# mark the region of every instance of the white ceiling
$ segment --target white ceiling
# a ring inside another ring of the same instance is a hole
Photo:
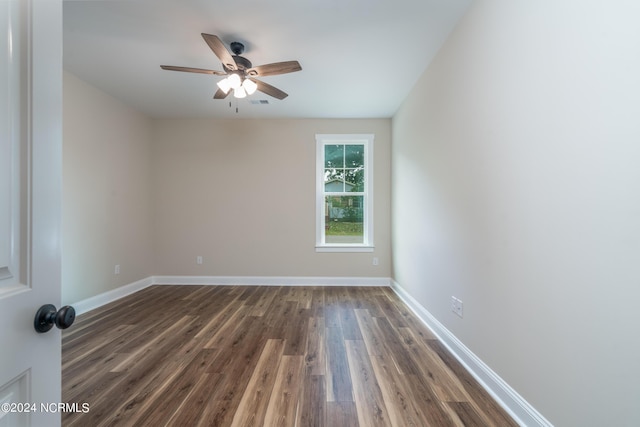
[[[468,6],[471,0],[116,0],[73,1],[63,2],[64,32],[64,69],[151,117],[163,118],[206,117],[272,118],[277,117],[331,118],[379,118],[393,115]],[[230,96],[225,100],[213,100],[218,76],[161,70],[159,64],[222,70],[220,62],[201,37],[201,33],[217,34],[227,46],[234,40],[246,44],[244,55],[255,65],[292,60],[300,61],[302,71],[285,75],[262,77],[264,81],[290,94],[283,101],[258,93],[240,101]],[[250,100],[268,99],[269,105],[251,105]]]

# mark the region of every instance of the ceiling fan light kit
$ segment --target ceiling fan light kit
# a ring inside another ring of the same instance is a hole
[[[241,86],[235,89],[234,90],[234,97],[237,98],[245,98],[247,95],[247,91],[246,93],[245,89]]]
[[[244,44],[237,42],[232,42],[230,46],[234,56],[227,49],[224,44],[218,36],[202,33],[203,39],[222,63],[224,71],[209,70],[196,68],[164,65],[159,66],[163,69],[167,70],[226,76],[225,78],[217,82],[218,89],[214,95],[214,99],[225,99],[233,88],[234,98],[244,98],[248,95],[252,95],[257,90],[280,100],[286,98],[288,94],[275,87],[254,78],[260,77],[283,74],[299,71],[302,69],[298,61],[289,61],[262,65],[254,67],[248,59],[240,56],[244,50]]]
[[[242,83],[240,83],[241,79],[238,74],[234,73],[221,80],[216,85],[223,91],[226,96],[232,88],[234,91],[234,97],[239,98],[244,98],[248,95],[252,95],[257,89],[257,84],[251,80],[247,78],[243,78]]]
[[[243,81],[242,86],[248,95],[252,95],[257,89],[257,84],[248,78]]]
[[[241,79],[239,75],[235,73],[234,73],[227,77],[227,78],[230,88],[235,89],[233,90],[238,89],[241,85]]]
[[[221,91],[222,90],[226,95],[231,89],[231,84],[228,78],[224,78],[217,83],[217,85]]]

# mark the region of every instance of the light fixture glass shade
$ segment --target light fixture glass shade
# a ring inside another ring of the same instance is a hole
[[[231,86],[228,78],[224,78],[217,83],[217,86],[226,94],[228,93],[231,88]]]
[[[256,90],[257,89],[257,85],[256,83],[249,79],[245,79],[242,84],[243,87],[248,95],[252,95]]]
[[[234,97],[237,98],[244,98],[247,96],[247,92],[245,90],[242,86],[239,87],[234,89]]]
[[[234,90],[240,87],[242,82],[241,81],[240,76],[236,74],[232,74],[226,79],[229,81],[230,87],[234,89]]]

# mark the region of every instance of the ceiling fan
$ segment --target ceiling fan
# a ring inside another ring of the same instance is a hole
[[[161,69],[168,70],[207,74],[227,77],[217,83],[218,87],[213,99],[224,99],[230,94],[232,89],[236,98],[242,98],[252,94],[257,90],[280,100],[286,98],[288,94],[277,88],[254,78],[289,73],[298,71],[302,69],[298,61],[289,61],[267,64],[254,67],[250,61],[241,55],[244,50],[244,45],[239,42],[232,42],[230,45],[233,55],[229,52],[219,37],[215,35],[201,33],[202,36],[207,44],[222,63],[224,71],[220,71],[178,66],[161,65]]]

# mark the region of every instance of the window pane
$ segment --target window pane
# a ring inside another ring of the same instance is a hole
[[[325,243],[364,243],[363,214],[363,196],[327,196],[325,199]]]
[[[364,182],[364,168],[358,169],[347,169],[345,173],[345,192],[364,192],[365,187]]]
[[[344,168],[344,145],[325,145],[325,150],[324,154],[325,158],[325,168]]]
[[[364,167],[364,145],[345,145],[345,167],[349,168],[353,168]]]
[[[344,173],[344,169],[325,169],[324,178],[324,184],[325,192],[345,192],[344,186],[345,178]]]

